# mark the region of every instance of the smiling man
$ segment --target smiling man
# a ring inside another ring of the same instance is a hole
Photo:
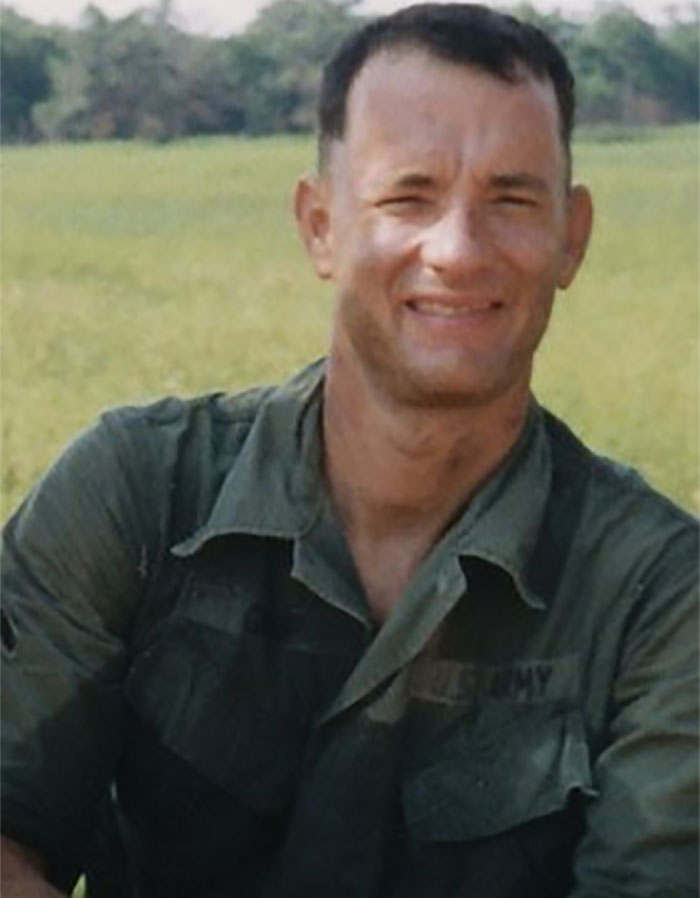
[[[375,52],[351,84],[342,136],[326,136],[320,179],[299,184],[297,212],[306,246],[320,276],[334,280],[337,291],[335,324],[325,383],[324,422],[329,482],[368,601],[380,619],[390,612],[419,564],[478,486],[500,465],[522,431],[530,404],[529,385],[534,351],[547,326],[556,287],[568,287],[582,258],[591,228],[591,202],[585,187],[569,187],[569,160],[553,83],[513,59],[501,78],[472,64],[459,65],[407,40]],[[460,12],[442,12],[445,22],[460,20]],[[396,27],[415,20],[405,13]],[[455,53],[460,53],[459,36],[454,35]]]
[[[588,190],[572,183],[573,80],[561,54],[539,30],[479,6],[429,4],[410,8],[365,26],[342,47],[326,69],[320,99],[319,173],[298,183],[295,214],[316,273],[334,284],[335,311],[329,356],[282,387],[111,412],[67,451],[8,525],[5,545],[4,896],[49,896],[110,859],[94,858],[94,828],[118,817],[135,896],[353,898],[686,898],[697,890],[696,630],[697,532],[693,521],[631,472],[592,455],[529,391],[533,357],[547,326],[557,288],[569,287],[584,256],[593,218]]]

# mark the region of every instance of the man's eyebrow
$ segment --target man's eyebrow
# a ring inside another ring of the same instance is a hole
[[[400,170],[388,180],[388,186],[393,188],[422,190],[430,188],[435,185],[435,179],[432,175],[416,170],[409,169],[402,171]]]
[[[544,178],[525,172],[514,172],[493,175],[489,180],[490,186],[501,189],[519,190],[528,190],[540,193],[546,193],[550,190],[547,182]]]

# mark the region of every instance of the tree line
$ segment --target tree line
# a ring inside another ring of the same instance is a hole
[[[243,33],[222,39],[188,33],[173,25],[172,0],[159,0],[156,6],[110,20],[95,4],[86,7],[78,28],[40,25],[4,6],[0,12],[0,75],[2,140],[9,142],[48,140],[144,139],[163,141],[191,135],[301,133],[312,130],[320,68],[334,48],[360,21],[356,0],[272,0]],[[566,51],[578,82],[579,123],[655,124],[698,119],[700,7],[695,2],[669,18],[666,24],[653,26],[622,5],[607,6],[587,22],[572,22],[559,13],[541,14],[525,3],[512,11],[544,28]]]

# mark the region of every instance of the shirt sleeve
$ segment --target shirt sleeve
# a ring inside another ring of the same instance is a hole
[[[151,499],[146,477],[136,474],[134,446],[115,411],[72,444],[11,519],[4,533],[2,569],[2,646],[3,668],[2,713],[2,755],[3,833],[39,851],[48,864],[49,879],[60,888],[70,888],[81,867],[87,845],[108,792],[122,746],[124,709],[120,687],[128,660],[128,635],[136,605],[145,588],[154,545],[143,510]]]
[[[587,832],[576,856],[576,888],[569,898],[689,898],[698,894],[698,553],[695,527],[689,526],[673,539],[636,587],[637,594],[618,659],[618,672],[611,698],[609,741],[594,767],[600,797],[590,803]]]

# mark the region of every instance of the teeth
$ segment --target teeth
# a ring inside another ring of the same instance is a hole
[[[448,318],[465,316],[483,310],[474,308],[457,307],[443,304],[438,302],[431,302],[427,301],[416,304],[416,309],[421,312]]]

